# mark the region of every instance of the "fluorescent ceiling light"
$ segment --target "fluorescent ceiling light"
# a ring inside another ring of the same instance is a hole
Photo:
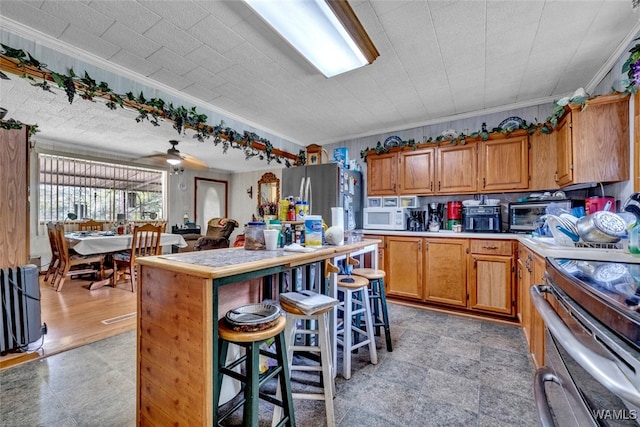
[[[370,64],[379,54],[346,0],[244,0],[247,4],[308,60],[326,76],[331,77]]]

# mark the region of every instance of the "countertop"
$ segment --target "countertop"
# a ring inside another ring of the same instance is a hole
[[[365,239],[358,242],[347,243],[337,246],[322,246],[312,252],[292,252],[279,249],[274,251],[258,250],[246,250],[240,247],[209,250],[136,258],[138,264],[185,273],[207,278],[221,278],[267,268],[280,266],[293,267],[313,262],[362,251],[374,251],[380,241],[376,239]]]
[[[576,247],[568,247],[558,246],[552,237],[533,237],[528,234],[502,233],[456,233],[449,230],[443,230],[436,232],[399,231],[377,230],[363,230],[363,234],[370,236],[402,236],[411,237],[444,238],[487,239],[515,240],[523,244],[540,256],[545,257],[576,259],[586,260],[609,261],[625,263],[640,263],[640,255],[636,256],[630,254],[622,249],[599,249]]]

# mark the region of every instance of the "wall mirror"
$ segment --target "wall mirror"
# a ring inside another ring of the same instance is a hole
[[[272,172],[264,173],[258,182],[258,212],[260,216],[269,215],[277,215],[277,208],[280,197],[280,181]]]

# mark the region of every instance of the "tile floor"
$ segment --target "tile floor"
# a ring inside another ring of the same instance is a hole
[[[394,352],[386,353],[383,337],[378,337],[379,364],[368,364],[368,351],[364,349],[353,355],[354,369],[351,380],[346,381],[339,374],[336,380],[337,395],[334,401],[337,426],[480,426],[536,426],[538,422],[532,391],[533,367],[527,352],[523,333],[519,327],[478,320],[389,303]],[[130,332],[69,351],[0,371],[0,426],[135,426],[135,334]],[[296,425],[307,427],[325,426],[324,402],[295,400]],[[270,407],[261,404],[261,425],[270,426]],[[229,425],[240,425],[240,416],[229,419]]]

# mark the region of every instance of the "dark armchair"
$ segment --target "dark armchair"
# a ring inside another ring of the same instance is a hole
[[[194,250],[203,250],[224,248],[228,248],[230,244],[229,238],[233,232],[235,228],[239,226],[239,223],[235,220],[227,218],[212,218],[208,223],[206,235],[199,238],[194,246]]]

